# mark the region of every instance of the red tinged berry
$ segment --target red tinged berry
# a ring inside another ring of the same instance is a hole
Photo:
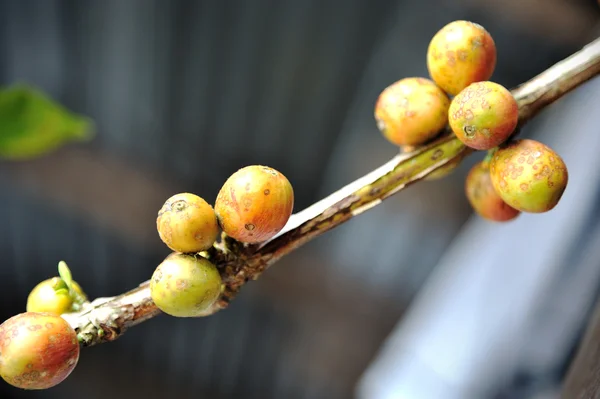
[[[509,221],[517,217],[521,212],[506,204],[494,189],[491,178],[489,169],[482,161],[473,166],[466,178],[465,185],[465,189],[466,197],[476,213],[486,220],[498,222],[504,222]]]
[[[294,202],[294,194],[291,184],[283,174],[276,170],[267,166],[253,165],[242,168],[229,177],[220,190],[215,203],[215,210],[219,223],[226,234],[239,241],[249,243],[257,243],[265,241],[276,235],[286,224],[292,213]]]
[[[75,368],[79,359],[80,349],[76,333],[72,327],[61,317],[50,313],[27,312],[12,317],[0,325],[0,376],[9,384],[22,389],[33,390],[47,389],[55,386],[67,378]]]
[[[489,150],[505,142],[513,134],[518,122],[518,104],[510,92],[502,86],[493,82],[486,81],[471,84],[463,90],[452,100],[449,110],[449,124],[458,139],[471,148],[478,150]]]

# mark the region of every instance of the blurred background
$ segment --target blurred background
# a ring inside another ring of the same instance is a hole
[[[55,275],[58,260],[65,260],[90,297],[117,295],[145,281],[168,252],[155,231],[156,212],[168,197],[180,191],[194,192],[213,203],[220,186],[233,171],[248,164],[266,164],[284,172],[295,188],[297,212],[390,159],[398,150],[384,140],[373,121],[373,107],[380,90],[406,76],[427,76],[425,58],[428,41],[446,23],[462,18],[483,24],[496,40],[499,61],[492,80],[513,88],[595,39],[600,34],[600,8],[596,0],[435,0],[172,1],[150,0],[0,0],[0,85],[24,82],[37,86],[70,109],[93,118],[97,134],[91,142],[70,145],[28,162],[0,162],[0,320],[24,311],[27,294],[37,282]],[[48,391],[24,392],[0,383],[0,398],[245,398],[484,399],[555,398],[600,288],[600,161],[595,154],[600,146],[600,82],[597,78],[545,110],[522,134],[542,140],[563,155],[572,179],[560,205],[547,215],[523,215],[509,225],[493,225],[473,216],[462,189],[466,173],[479,156],[471,156],[455,173],[441,181],[420,183],[286,257],[259,280],[247,285],[227,310],[205,319],[185,320],[161,316],[132,329],[114,343],[83,350],[78,367],[65,382]]]

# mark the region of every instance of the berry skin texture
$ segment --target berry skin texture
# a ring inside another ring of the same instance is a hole
[[[286,177],[278,171],[270,167],[258,165],[252,165],[243,168],[231,175],[224,184],[218,194],[215,204],[215,210],[219,223],[226,234],[240,242],[251,243],[257,243],[265,241],[276,235],[286,224],[292,213],[294,202],[294,194],[292,186]]]
[[[504,222],[512,220],[519,216],[521,212],[506,204],[494,189],[489,170],[482,161],[473,166],[466,178],[465,185],[465,189],[466,197],[476,213],[486,220],[497,222]]]
[[[189,193],[180,193],[168,198],[158,213],[157,222],[157,230],[162,241],[173,251],[185,253],[192,253],[206,250],[212,246],[216,240],[219,233],[219,228],[214,209],[202,198],[196,195]]]
[[[164,259],[154,272],[150,282],[151,297],[158,308],[166,314],[176,317],[195,317],[202,316],[206,310],[210,308],[219,297],[222,291],[222,279],[215,265],[208,260],[198,255],[192,255],[177,253],[172,253]]]
[[[26,312],[45,312],[59,315],[73,311],[72,307],[74,300],[69,293],[67,286],[60,277],[54,277],[43,281],[35,286],[28,296],[26,306]],[[73,287],[81,296],[86,297],[79,285],[73,281]]]
[[[377,99],[374,116],[379,130],[388,141],[398,146],[422,144],[433,138],[446,126],[450,101],[447,95],[432,81],[425,78],[413,77],[399,80],[383,90]]]
[[[494,40],[484,27],[472,22],[460,20],[447,24],[434,35],[428,47],[427,54],[427,65],[430,76],[446,93],[455,96],[470,84],[475,82],[489,80],[495,70],[497,54]]]
[[[80,348],[76,333],[72,327],[61,317],[49,313],[27,312],[12,317],[0,325],[0,376],[9,384],[15,387],[28,390],[48,389],[57,385],[66,379],[72,372],[79,360]]]
[[[537,141],[528,139],[513,141],[499,148],[495,153],[490,162],[490,171],[493,184],[495,189],[503,200],[511,206],[521,211],[531,213],[540,213],[549,211],[557,205],[565,190],[568,182],[568,173],[566,165],[560,156],[549,147]]]
[[[459,140],[469,147],[478,150],[488,150],[501,144],[509,138],[516,128],[518,121],[518,104],[510,92],[502,86],[493,82],[486,81],[473,83],[462,91],[452,100],[449,110],[449,125]]]

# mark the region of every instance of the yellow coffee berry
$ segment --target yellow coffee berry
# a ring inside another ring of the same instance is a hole
[[[219,229],[214,209],[202,198],[196,195],[189,193],[179,193],[169,198],[164,204],[158,213],[157,222],[157,230],[162,241],[172,250],[184,253],[189,253],[198,252],[206,250],[212,246],[216,240],[219,233]]]
[[[455,95],[472,83],[480,81],[489,80],[493,73],[496,65],[496,47],[494,41],[488,31],[480,25],[469,21],[458,20],[447,24],[434,35],[428,47],[427,56],[427,65],[430,76],[445,92],[451,95]]]
[[[377,100],[374,115],[379,129],[386,139],[397,146],[411,146],[423,144],[434,137],[446,126],[450,101],[447,95],[431,80],[418,77],[400,79],[382,91]]]
[[[60,277],[54,277],[43,281],[35,286],[28,296],[26,306],[27,312],[46,312],[59,315],[73,311],[72,307],[75,299],[70,293],[66,284]],[[77,283],[73,280],[72,285],[76,293],[85,298],[85,294]]]
[[[536,213],[546,212],[554,208],[562,197],[568,183],[568,170],[562,158],[552,149],[540,142],[529,139],[519,139],[502,146],[494,153],[490,163],[490,172],[493,186],[503,200],[512,207],[523,212]]]
[[[150,281],[150,291],[152,300],[160,310],[169,315],[176,317],[195,317],[202,316],[218,299],[222,291],[222,279],[215,265],[205,258],[199,255],[193,255],[178,253],[172,253],[164,259],[162,263],[156,268]]]
[[[253,165],[242,168],[229,177],[220,190],[215,203],[215,210],[220,224],[224,232],[231,237],[239,241],[249,243],[256,243],[268,240],[277,234],[286,224],[292,213],[294,202],[294,193],[291,185],[287,178],[280,172],[270,167],[258,165]]]

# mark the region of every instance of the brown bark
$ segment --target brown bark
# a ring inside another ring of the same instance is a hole
[[[226,307],[245,283],[258,278],[262,272],[285,255],[316,237],[377,205],[390,196],[418,181],[457,157],[462,157],[472,151],[446,130],[437,140],[410,153],[398,155],[377,169],[291,217],[287,225],[275,238],[258,245],[244,245],[225,236],[210,250],[205,253],[219,268],[226,287],[219,301],[205,315],[211,314]],[[132,290],[113,298],[101,298],[91,303],[82,312],[63,315],[78,332],[83,345],[87,346],[115,340],[129,328],[161,313],[152,302],[147,281]],[[521,126],[545,107],[594,76],[600,72],[600,38],[581,50],[513,90],[513,94],[519,105],[519,116]]]

